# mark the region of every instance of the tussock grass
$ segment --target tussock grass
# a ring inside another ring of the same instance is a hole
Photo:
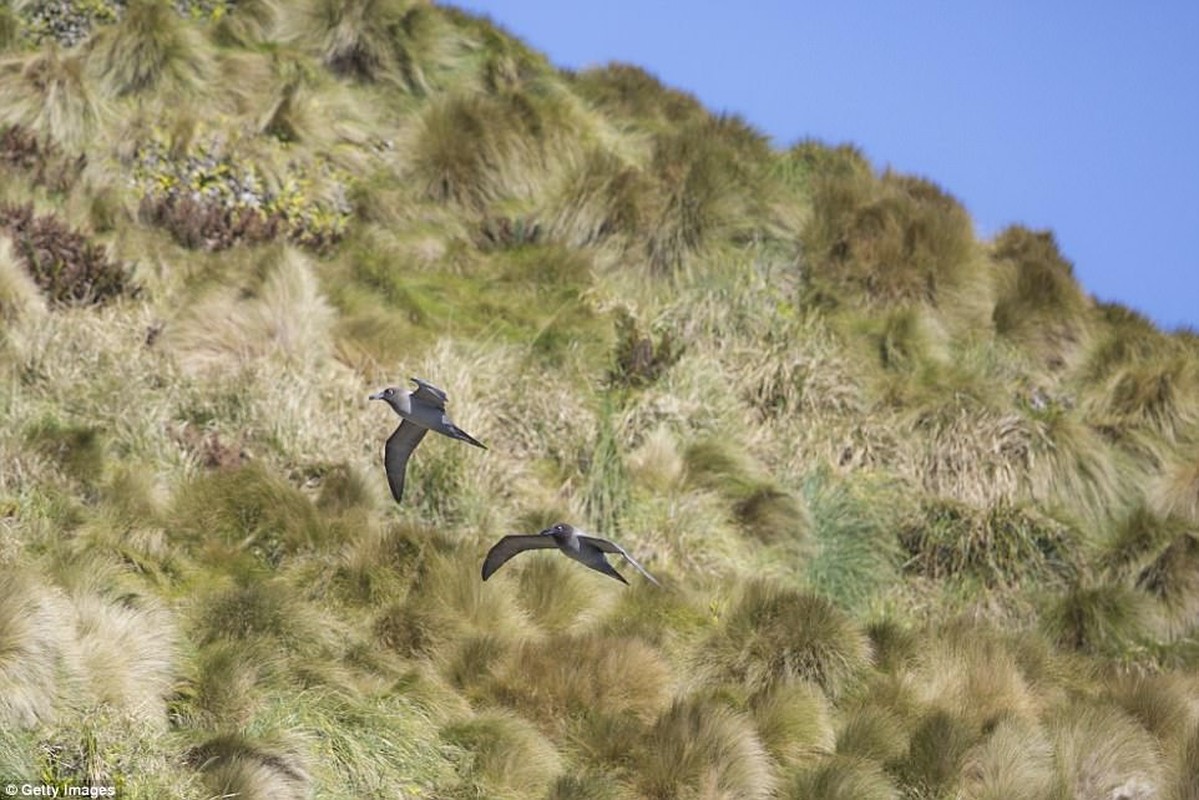
[[[641,124],[648,128],[673,127],[681,123],[702,119],[707,113],[692,95],[663,85],[658,78],[636,65],[615,62],[604,66],[585,70],[570,76],[572,87],[585,99],[605,111]]]
[[[176,677],[177,637],[172,621],[164,610],[144,601],[111,600],[92,594],[77,594],[72,598],[76,645],[84,656],[83,689],[96,702],[116,707],[127,717],[166,726],[166,699],[173,689]]]
[[[1092,304],[1074,278],[1072,264],[1062,256],[1052,232],[1036,231],[1015,224],[1001,232],[991,245],[999,289],[992,319],[997,333],[1019,343],[1036,355],[1046,369],[1058,371],[1076,362],[1088,332],[1087,314]]]
[[[542,796],[562,770],[562,758],[531,724],[513,715],[495,712],[477,715],[471,720],[452,724],[442,730],[441,737],[448,744],[463,752],[458,768],[459,785],[450,789],[449,797],[487,796],[491,797],[518,798]]]
[[[531,559],[519,569],[519,602],[537,625],[551,632],[562,632],[587,624],[595,614],[596,607],[603,604],[595,582],[576,566],[561,558],[543,556]]]
[[[1163,516],[1175,515],[1194,524],[1199,524],[1199,450],[1190,448],[1168,463],[1154,482],[1150,490],[1150,500],[1155,511]]]
[[[909,795],[935,797],[953,793],[957,787],[969,748],[981,738],[981,734],[952,714],[942,710],[932,710],[921,719],[912,732],[906,755],[888,765],[897,782]]]
[[[171,536],[199,555],[209,559],[235,559],[245,563],[278,564],[285,556],[322,543],[328,530],[307,496],[259,464],[252,463],[237,469],[214,472],[198,477],[176,492],[170,517],[173,522]]]
[[[826,697],[814,684],[797,683],[792,685],[776,687],[750,699],[749,710],[763,745],[779,764],[785,766],[808,763],[833,752],[836,736],[833,724],[833,711]]]
[[[1030,495],[1038,502],[1063,505],[1086,517],[1102,521],[1132,502],[1142,489],[1137,484],[1137,464],[1113,449],[1093,427],[1088,425],[1071,412],[1052,410],[1034,423],[1028,456],[1030,464],[1027,479]]]
[[[411,177],[425,198],[443,203],[452,203],[468,211],[480,211],[493,202],[508,199],[532,199],[546,188],[558,163],[573,161],[578,139],[584,135],[584,123],[572,108],[556,95],[519,93],[498,97],[476,94],[451,94],[433,101],[422,115],[405,154]]]
[[[937,302],[940,294],[966,281],[974,245],[972,223],[960,203],[931,181],[887,172],[879,178],[861,168],[853,155],[832,154],[807,160],[814,170],[811,180],[813,215],[800,236],[809,271],[806,275],[808,299],[818,304],[843,298],[861,298],[869,303]]]
[[[934,579],[971,576],[992,587],[1012,587],[1027,581],[1043,587],[1051,582],[1064,583],[1077,578],[1083,568],[1078,531],[1031,508],[1000,503],[985,510],[950,501],[925,501],[919,518],[899,534],[899,539],[909,555],[904,568]]]
[[[22,320],[44,314],[46,310],[46,302],[36,282],[19,261],[14,252],[12,240],[6,235],[0,237],[0,317],[8,324],[18,323]]]
[[[77,651],[71,649],[73,620],[71,610],[63,598],[48,590],[32,571],[20,571],[6,566],[0,578],[0,712],[5,728],[29,728],[52,721],[56,715],[60,692],[68,689],[70,680],[76,679],[80,667]]]
[[[647,730],[638,750],[637,786],[644,796],[654,798],[699,796],[753,799],[770,797],[777,784],[769,757],[747,718],[729,708],[711,701],[683,700],[675,703]]]
[[[1039,687],[1027,678],[1017,657],[1002,639],[976,625],[963,625],[938,631],[918,652],[911,672],[907,675],[918,701],[926,707],[941,709],[952,715],[953,725],[976,734],[989,730],[1002,719],[1035,720],[1040,709]]]
[[[299,798],[309,796],[311,789],[311,781],[302,747],[296,742],[283,739],[271,742],[256,742],[235,734],[228,734],[213,738],[196,747],[189,755],[189,760],[203,771],[207,786],[219,796],[245,797],[254,800],[269,798]]]
[[[954,405],[920,410],[905,420],[906,428],[912,435],[907,441],[908,451],[900,458],[900,469],[921,485],[929,495],[944,497],[978,506],[989,506],[1002,501],[1010,502],[1019,498],[1024,477],[1027,473],[1032,434],[1026,421],[1016,414],[999,412],[958,396]]]
[[[603,634],[554,635],[542,641],[520,643],[505,662],[497,666],[489,694],[517,712],[551,730],[572,719],[591,714],[620,716],[629,715],[644,721],[652,720],[668,703],[672,679],[668,665],[654,649],[637,639]]]
[[[649,205],[643,193],[650,187],[648,175],[610,150],[597,148],[585,154],[570,170],[563,174],[560,183],[551,190],[543,212],[549,236],[571,247],[583,247],[600,244],[612,238],[629,239],[645,228]]]
[[[177,92],[196,93],[202,91],[212,68],[211,57],[204,38],[167,4],[153,0],[130,0],[124,14],[116,25],[97,32],[90,45],[89,68],[94,69],[108,91],[116,96],[133,95],[164,89]]]
[[[1164,785],[1160,756],[1151,735],[1119,709],[1098,705],[1078,704],[1062,709],[1048,721],[1049,738],[1054,750],[1054,769],[1059,788],[1067,796],[1089,798],[1120,796],[1153,796],[1161,791]]]
[[[348,3],[329,0],[307,0],[295,14],[286,15],[284,36],[296,39],[315,50],[323,62],[334,74],[364,82],[385,82],[395,85],[412,94],[425,95],[437,88],[441,74],[451,68],[463,44],[452,27],[446,24],[441,11],[432,5],[401,0],[352,0]]]
[[[879,764],[869,760],[837,757],[810,769],[798,773],[780,796],[789,800],[805,800],[809,798],[820,798],[824,800],[897,800],[901,795]]]
[[[827,469],[816,471],[806,479],[803,490],[812,519],[812,555],[805,568],[807,579],[812,589],[830,598],[839,605],[849,609],[861,609],[891,585],[898,576],[899,552],[893,527],[900,503],[897,489],[864,479],[837,479]]]
[[[779,485],[745,452],[738,449],[725,438],[714,437],[694,441],[684,450],[683,459],[686,478],[692,485],[719,492],[731,502],[732,515],[749,535],[764,543],[800,543],[808,537],[812,523],[806,509],[799,499]]]
[[[107,105],[88,79],[83,56],[78,53],[65,54],[53,46],[41,52],[25,56],[11,56],[0,61],[0,122],[24,125],[42,137],[46,137],[74,153],[85,146],[105,121]]]
[[[707,669],[726,680],[742,684],[753,692],[798,680],[814,682],[834,699],[871,664],[872,656],[869,639],[854,622],[824,597],[781,587],[762,581],[754,581],[747,585],[718,631],[706,642],[698,656]]]
[[[871,762],[883,763],[900,759],[908,751],[908,735],[903,722],[897,714],[886,708],[870,703],[855,703],[851,708],[842,711],[836,736],[835,751],[839,756]]]
[[[720,117],[705,120],[680,129],[677,133],[657,135],[648,167],[653,183],[654,206],[647,212],[648,227],[644,235],[648,264],[655,274],[667,275],[678,274],[688,269],[693,259],[715,241],[749,236],[761,215],[763,182],[759,176],[768,152],[761,136],[737,119]]]
[[[1127,651],[1143,639],[1152,619],[1149,598],[1120,584],[1105,583],[1093,586],[1076,585],[1054,599],[1042,615],[1041,622],[1047,634],[1060,646],[1088,653],[1118,654]]]
[[[1146,591],[1163,605],[1166,610],[1168,635],[1186,634],[1196,628],[1196,617],[1199,613],[1199,533],[1183,533],[1176,536],[1149,565],[1142,570],[1137,580],[1138,587]]]
[[[984,741],[975,747],[966,758],[963,768],[962,796],[974,800],[1038,800],[1052,796],[1056,784],[1054,770],[1054,752],[1046,735],[1039,727],[1013,719],[1004,719],[999,722]]]
[[[205,373],[237,371],[267,358],[277,358],[283,363],[306,372],[323,367],[330,355],[330,336],[334,314],[324,297],[316,278],[312,261],[297,250],[282,246],[268,252],[261,265],[265,276],[260,284],[247,292],[229,288],[217,289],[186,310],[175,323],[168,325],[163,337],[164,346],[176,353],[181,366],[189,372]]]

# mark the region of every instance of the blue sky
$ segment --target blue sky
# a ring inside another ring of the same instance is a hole
[[[739,4],[698,0],[462,0],[453,4],[488,16],[563,67],[579,68],[618,61],[640,65],[669,85],[692,92],[711,110],[738,113],[782,147],[804,138],[857,143],[877,166],[927,176],[960,199],[972,214],[979,236],[990,236],[1012,222],[1053,230],[1084,287],[1098,297],[1134,307],[1164,327],[1199,327],[1199,2],[996,2],[747,0]]]

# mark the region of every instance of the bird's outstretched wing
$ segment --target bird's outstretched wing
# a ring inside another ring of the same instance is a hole
[[[419,378],[411,377],[412,382],[416,384],[418,388],[412,393],[413,397],[437,409],[444,410],[448,399],[446,393],[441,389]]]
[[[411,454],[426,434],[428,429],[404,420],[386,442],[384,463],[391,492],[397,503],[401,502],[404,488],[407,463]]]
[[[502,537],[489,551],[482,566],[482,578],[485,582],[497,569],[514,556],[526,550],[556,548],[557,544],[552,537],[533,534],[529,535],[519,534]]]
[[[621,555],[626,560],[654,584],[660,586],[661,584],[618,544],[602,538],[584,535],[579,535],[580,540],[604,552]]]

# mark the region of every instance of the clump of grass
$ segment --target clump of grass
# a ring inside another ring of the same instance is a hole
[[[765,543],[798,543],[805,540],[811,529],[811,520],[804,505],[791,493],[779,486],[748,454],[721,438],[705,438],[692,442],[686,449],[683,456],[686,480],[693,485],[718,492],[730,502],[733,515],[748,534]]]
[[[1071,363],[1086,331],[1086,315],[1091,303],[1075,279],[1072,265],[1061,254],[1053,234],[1047,231],[1035,231],[1015,224],[1001,232],[993,242],[992,250],[1000,285],[998,298],[993,313],[993,321],[997,333],[1032,349],[1047,368],[1058,371]]]
[[[1042,616],[1041,621],[1047,633],[1059,646],[1091,654],[1119,655],[1127,652],[1143,639],[1151,621],[1151,613],[1148,597],[1118,583],[1105,583],[1092,586],[1077,584],[1051,600],[1049,607]]]
[[[808,265],[806,293],[813,303],[855,301],[859,296],[869,303],[937,302],[939,296],[965,281],[974,246],[972,223],[964,208],[941,188],[926,180],[888,172],[876,179],[852,158],[811,158],[813,219],[806,225],[801,238]]]
[[[669,666],[655,650],[637,639],[601,634],[556,635],[539,642],[528,642],[518,645],[507,660],[498,666],[489,693],[519,713],[551,728],[567,720],[591,713],[617,715],[631,715],[643,720],[650,720],[668,703],[671,678]]]
[[[76,593],[72,600],[75,616],[76,644],[86,656],[83,680],[88,694],[97,702],[117,709],[130,718],[137,718],[153,724],[166,725],[166,699],[173,689],[176,665],[176,637],[173,624],[164,611],[144,601],[112,601],[91,593]]]
[[[105,105],[93,90],[86,76],[83,56],[79,54],[64,54],[52,47],[41,52],[22,58],[10,59],[0,64],[0,122],[23,125],[37,134],[57,143],[73,153],[81,150],[100,127],[104,117]]]
[[[96,59],[96,69],[110,92],[118,96],[139,94],[166,87],[179,92],[198,92],[203,88],[211,67],[209,54],[200,35],[166,3],[155,0],[130,0],[120,21],[97,36],[91,58]]]
[[[106,462],[106,438],[98,428],[91,426],[64,425],[51,417],[40,421],[26,433],[27,440],[36,449],[54,461],[65,474],[87,487],[97,486],[103,481]]]
[[[1047,723],[1049,737],[1054,750],[1055,778],[1060,791],[1066,796],[1082,797],[1153,796],[1161,791],[1164,781],[1157,747],[1149,733],[1118,709],[1101,705],[1080,704],[1069,705],[1052,716]]]
[[[586,100],[615,115],[636,121],[651,129],[674,127],[682,123],[703,119],[708,114],[695,97],[684,92],[666,87],[654,76],[638,66],[621,63],[612,63],[605,66],[589,69],[569,76],[572,88]]]
[[[1137,579],[1137,586],[1158,600],[1165,608],[1171,633],[1184,634],[1196,628],[1196,617],[1199,613],[1199,535],[1187,532],[1176,535],[1154,560],[1143,569]]]
[[[836,479],[825,469],[808,476],[803,488],[806,502],[811,514],[813,554],[806,566],[806,576],[812,589],[830,598],[839,605],[852,609],[861,608],[898,578],[899,553],[892,529],[896,508],[894,490],[865,480]]]
[[[1032,497],[1039,503],[1061,504],[1083,517],[1105,522],[1114,509],[1123,508],[1138,492],[1133,464],[1113,448],[1093,426],[1085,423],[1075,412],[1054,408],[1035,420],[1029,451],[1029,469],[1027,480]]]
[[[307,496],[256,462],[240,468],[213,472],[200,476],[177,490],[169,516],[172,522],[172,537],[192,550],[218,560],[248,554],[260,563],[277,564],[287,555],[324,541],[326,528]]]
[[[521,605],[538,625],[550,631],[560,632],[579,624],[587,622],[594,605],[599,602],[596,583],[590,577],[560,558],[543,557],[531,559],[521,567],[518,578],[520,587],[519,598]],[[543,528],[553,523],[546,523]]]
[[[1173,354],[1162,357],[1134,362],[1117,370],[1105,386],[1102,394],[1093,404],[1098,421],[1106,427],[1118,430],[1133,430],[1144,427],[1171,444],[1188,441],[1199,422],[1199,402],[1195,398],[1199,388],[1199,373],[1194,358],[1183,354]]]
[[[659,798],[685,796],[692,793],[753,799],[770,797],[777,786],[770,759],[748,719],[724,705],[704,700],[681,700],[675,702],[646,732],[639,746],[635,779],[639,789],[645,796]]]
[[[1193,524],[1199,524],[1199,450],[1190,448],[1167,463],[1151,488],[1150,501],[1156,512],[1166,516],[1173,515],[1189,521]]]
[[[827,599],[817,595],[779,587],[763,581],[755,581],[748,584],[720,628],[704,646],[699,657],[716,675],[756,691],[799,680],[814,682],[832,697],[837,697],[870,665],[872,657],[869,640],[859,628]]]
[[[238,734],[222,734],[206,741],[190,751],[188,761],[203,772],[206,785],[219,796],[232,796],[249,798],[253,800],[281,797],[303,797],[311,793],[311,780],[306,756],[299,742],[278,736],[273,740],[254,740]]]
[[[791,685],[774,687],[749,699],[749,710],[764,746],[778,763],[785,766],[807,763],[833,752],[835,743],[832,708],[824,694],[813,684],[796,683]]]
[[[1033,508],[1000,503],[983,510],[949,500],[930,500],[923,503],[921,518],[900,533],[899,539],[909,555],[905,569],[936,580],[970,575],[989,587],[1014,587],[1025,581],[1038,583],[1071,581],[1078,576],[1082,567],[1078,533],[1068,526],[1040,513]]]
[[[530,723],[509,714],[491,712],[445,727],[440,736],[448,744],[459,749],[463,754],[458,770],[460,783],[456,791],[464,796],[533,797],[543,795],[562,769],[561,757]]]
[[[809,798],[820,798],[824,800],[898,800],[900,794],[879,763],[870,760],[837,756],[796,774],[781,796],[790,800],[805,800]]]
[[[136,297],[140,290],[134,281],[129,266],[111,260],[106,251],[83,234],[71,228],[54,214],[36,215],[32,205],[20,206],[0,205],[0,229],[11,237],[13,249],[48,300],[55,306],[80,305],[103,305],[122,297]]]
[[[78,667],[71,652],[66,649],[72,625],[70,609],[46,589],[31,571],[23,572],[6,567],[0,574],[0,720],[7,729],[30,728],[53,721],[64,682]]]
[[[479,212],[495,201],[509,199],[530,199],[537,195],[559,161],[569,161],[581,132],[581,122],[571,107],[554,94],[534,95],[518,93],[499,97],[479,94],[450,94],[431,103],[422,115],[407,160],[412,179],[426,198],[443,203],[453,203],[466,210]]]
[[[647,225],[649,178],[643,171],[611,151],[597,148],[590,151],[565,173],[556,187],[552,189],[541,213],[546,218],[546,235],[571,247],[583,247],[601,244],[614,239],[625,244]]]
[[[1053,750],[1043,731],[1038,727],[1013,719],[1004,719],[999,722],[984,741],[971,750],[963,763],[961,789],[963,797],[975,800],[1036,800],[1051,796],[1055,783]]]
[[[923,718],[912,733],[907,754],[900,759],[889,764],[889,770],[903,789],[915,796],[937,797],[953,791],[960,779],[961,769],[969,750],[981,737],[980,733],[950,713],[934,709]]]
[[[653,184],[653,207],[648,211],[644,236],[648,263],[654,274],[671,275],[682,273],[712,243],[749,234],[762,216],[764,185],[760,174],[767,157],[768,150],[761,136],[734,118],[706,119],[669,134],[658,134],[648,168]]]
[[[456,39],[453,29],[445,25],[440,11],[432,6],[400,0],[352,0],[348,3],[329,0],[309,0],[289,22],[293,29],[290,33],[314,47],[324,64],[337,75],[366,83],[390,82],[413,94],[426,95],[434,89],[437,75],[452,64],[452,50]]]
[[[890,709],[874,703],[856,703],[841,714],[836,735],[835,750],[839,756],[871,762],[883,763],[900,759],[908,750],[908,735],[902,719]]]
[[[1183,526],[1177,518],[1160,517],[1143,502],[1134,506],[1114,522],[1108,535],[1101,545],[1096,561],[1106,574],[1120,580],[1139,574],[1174,538],[1183,532]]]
[[[1003,718],[1035,720],[1039,709],[1036,685],[1027,678],[1016,654],[1004,639],[976,624],[958,623],[935,631],[916,655],[909,674],[914,687],[914,696],[924,707],[944,710],[953,716],[953,724],[978,735],[993,728]]]
[[[45,312],[46,304],[40,288],[13,252],[11,240],[6,237],[0,237],[0,317],[10,323],[38,316]]]
[[[312,261],[299,251],[287,247],[274,250],[262,262],[264,277],[258,285],[240,292],[233,288],[216,289],[186,310],[176,322],[168,327],[163,337],[164,346],[176,353],[182,366],[190,372],[206,373],[236,371],[273,356],[307,372],[323,366],[331,355],[329,337],[335,315],[321,292]]]

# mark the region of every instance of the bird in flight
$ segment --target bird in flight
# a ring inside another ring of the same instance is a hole
[[[432,430],[483,449],[487,449],[485,445],[455,425],[449,418],[445,410],[447,396],[444,391],[421,379],[412,378],[418,389],[409,392],[396,387],[388,387],[370,396],[369,400],[384,400],[403,420],[386,442],[384,463],[390,489],[397,503],[401,501],[405,482],[406,465],[412,453],[428,431]]]
[[[612,577],[626,584],[627,580],[606,560],[605,553],[619,554],[656,586],[661,584],[651,575],[619,545],[604,539],[583,534],[567,523],[559,523],[536,534],[521,534],[504,536],[489,550],[482,567],[482,577],[485,581],[508,560],[525,550],[557,548],[566,555],[590,568]]]

